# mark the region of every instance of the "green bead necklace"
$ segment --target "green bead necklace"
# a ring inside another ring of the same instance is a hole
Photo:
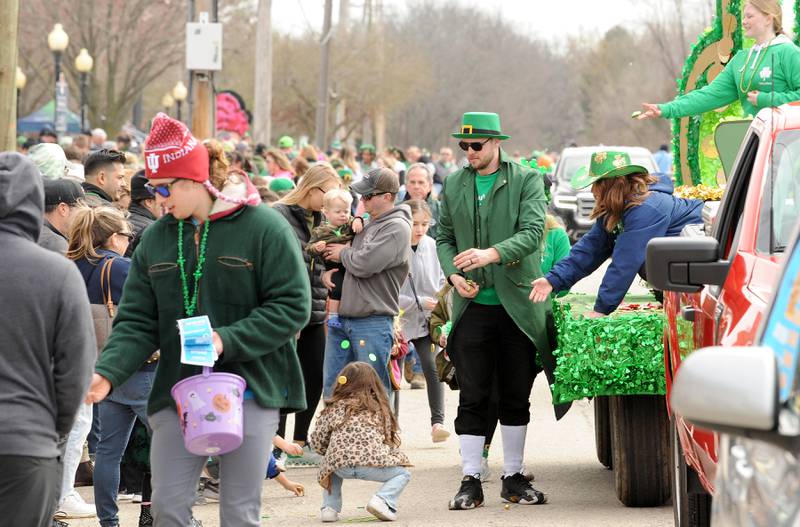
[[[205,222],[199,248],[197,265],[193,274],[194,278],[194,289],[190,299],[188,283],[185,270],[185,259],[183,253],[183,231],[184,221],[179,219],[178,226],[178,243],[177,248],[178,256],[177,263],[179,267],[183,296],[185,313],[187,317],[192,317],[196,311],[199,289],[199,282],[203,273],[203,268],[206,256],[206,247],[210,221]]]

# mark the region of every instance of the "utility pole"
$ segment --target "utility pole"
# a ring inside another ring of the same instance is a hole
[[[320,74],[319,88],[317,105],[315,141],[318,147],[323,149],[327,148],[326,139],[327,112],[328,106],[329,80],[330,45],[332,37],[331,24],[332,26],[332,0],[326,0],[323,28],[321,42],[321,51]]]
[[[254,92],[255,96],[255,104],[253,124],[253,139],[256,144],[261,143],[269,145],[271,141],[271,103],[272,87],[271,0],[259,0],[258,4],[257,21],[255,80]]]
[[[377,40],[376,44],[377,50],[377,62],[379,74],[382,78],[386,72],[385,49],[384,14],[382,0],[376,0],[376,8],[377,30],[375,33]],[[385,109],[381,101],[375,109],[373,118],[374,122],[375,145],[378,151],[382,151],[385,146],[386,140],[386,120]]]
[[[191,83],[193,90],[191,129],[194,136],[201,140],[213,137],[215,133],[215,103],[213,89],[213,72],[209,71],[190,71],[192,79]],[[213,17],[217,12],[217,0],[195,0],[195,6],[198,13],[198,22],[207,17],[211,18],[210,22],[217,22]]]
[[[342,124],[346,121],[347,107],[347,102],[345,98],[339,94],[336,103],[334,113],[334,122],[335,138],[340,141],[345,139],[345,130]],[[349,29],[350,11],[350,4],[349,0],[340,0],[339,9],[339,16],[337,28],[337,32],[340,44],[347,41]],[[334,91],[339,92],[334,85]]]
[[[18,0],[0,0],[0,123],[7,123],[0,126],[0,151],[16,151],[16,124],[17,118],[16,107],[18,93],[16,87],[17,57],[17,39],[19,4]]]

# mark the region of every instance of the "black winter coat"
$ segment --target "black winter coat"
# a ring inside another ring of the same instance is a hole
[[[311,288],[311,317],[308,325],[322,324],[325,320],[328,291],[322,282],[322,274],[325,270],[324,264],[321,259],[311,257],[304,249],[311,237],[305,215],[305,209],[297,205],[287,205],[280,203],[274,203],[273,208],[285,217],[293,229],[299,241],[308,272]],[[313,211],[313,227],[319,226],[322,220],[322,213]]]
[[[156,217],[148,210],[144,207],[136,203],[131,203],[129,210],[129,214],[128,220],[131,225],[134,237],[128,247],[124,256],[131,257],[135,248],[137,247],[141,239],[142,234],[146,228],[156,221]]]

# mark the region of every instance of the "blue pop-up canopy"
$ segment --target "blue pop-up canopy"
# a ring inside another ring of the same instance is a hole
[[[36,111],[28,115],[17,120],[17,132],[21,134],[24,133],[37,133],[44,128],[49,128],[54,129],[54,111],[55,101],[52,99]],[[67,133],[74,134],[80,133],[81,129],[79,116],[70,111],[67,111]]]

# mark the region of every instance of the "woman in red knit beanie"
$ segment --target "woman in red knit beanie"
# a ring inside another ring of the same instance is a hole
[[[280,410],[291,412],[306,409],[303,380],[295,348],[295,335],[304,327],[310,316],[310,291],[300,250],[289,224],[276,212],[260,204],[259,194],[245,174],[229,170],[222,149],[214,140],[201,144],[182,123],[158,113],[143,149],[149,188],[166,214],[144,232],[133,260],[111,336],[98,361],[87,401],[98,402],[124,381],[158,348],[162,354],[148,402],[149,423],[153,433],[151,451],[153,517],[159,527],[183,527],[189,525],[197,484],[207,458],[186,451],[171,390],[178,381],[201,372],[199,367],[182,364],[177,320],[207,314],[213,328],[213,342],[217,357],[214,371],[240,375],[247,383],[244,399],[244,441],[239,448],[220,457],[220,525],[260,526],[261,491]]]

